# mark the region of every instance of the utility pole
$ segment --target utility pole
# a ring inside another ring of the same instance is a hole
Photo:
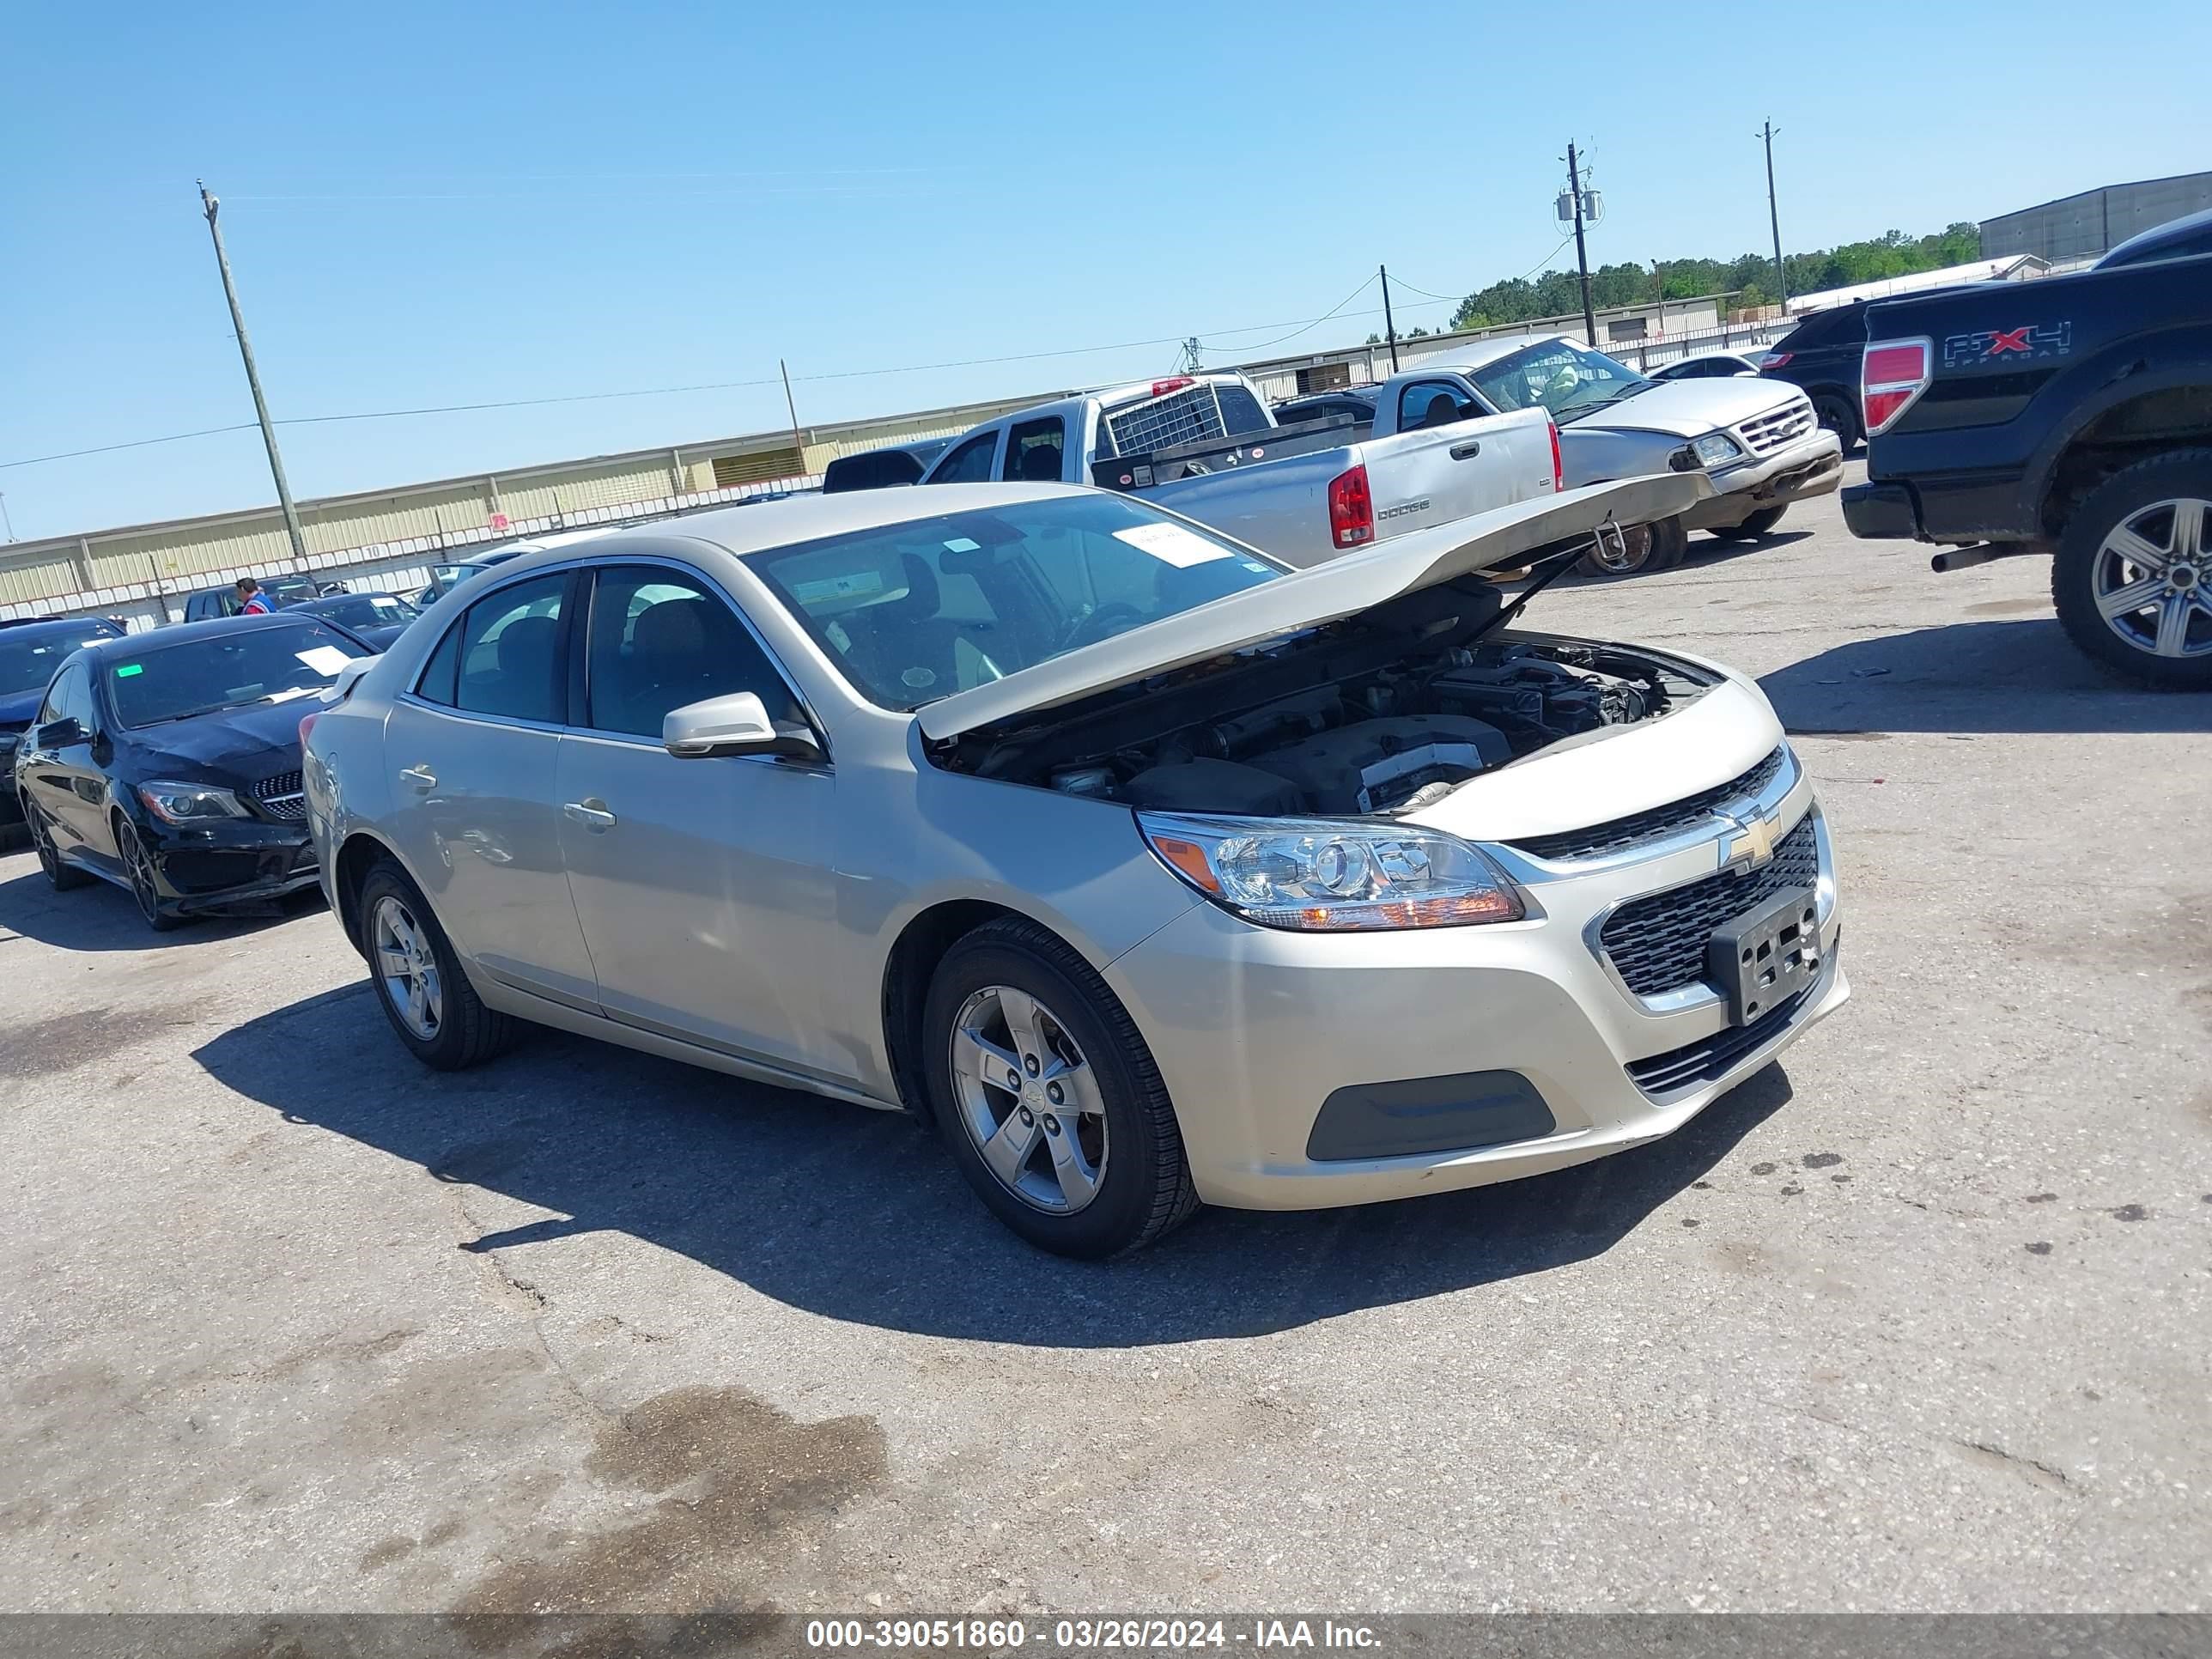
[[[12,518],[6,513],[4,492],[0,492],[0,524],[4,524],[6,528],[6,538],[9,543],[13,544],[17,538],[12,528]]]
[[[1388,283],[1386,266],[1378,265],[1386,321],[1386,336],[1389,343],[1392,369],[1395,375],[1399,370],[1400,365]]]
[[[1194,336],[1186,338],[1182,343],[1178,373],[1194,375],[1204,372],[1202,356],[1204,349],[1199,337]]]
[[[1583,312],[1584,316],[1588,344],[1594,349],[1596,344],[1594,313],[1591,301],[1589,270],[1584,234],[1584,195],[1577,147],[1571,139],[1567,159],[1569,168],[1569,192],[1572,199],[1574,236],[1577,248]]]
[[[199,183],[200,194],[244,365],[295,560],[304,568],[307,556],[300,520],[291,495],[258,376],[217,220],[219,202]]]
[[[1779,299],[1785,310],[1788,295],[1785,270],[1778,228],[1778,214],[1776,201],[1771,143],[1775,131],[1770,120],[1764,125],[1760,135],[1765,145],[1771,222]]]
[[[785,360],[779,358],[779,368],[787,397],[787,405],[790,418],[791,428],[799,473],[803,477],[805,465],[805,446],[797,416],[790,379]]]

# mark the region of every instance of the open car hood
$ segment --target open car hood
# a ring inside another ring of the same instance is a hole
[[[921,707],[916,719],[925,738],[940,742],[1012,717],[1062,704],[1358,613],[1410,592],[1488,568],[1511,568],[1540,549],[1586,536],[1607,520],[1630,526],[1675,515],[1713,492],[1703,474],[1660,475],[1588,486],[1406,534],[1123,633]]]

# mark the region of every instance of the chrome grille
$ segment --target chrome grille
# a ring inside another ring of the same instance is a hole
[[[302,771],[294,770],[265,779],[253,786],[251,792],[257,803],[270,816],[277,819],[295,821],[306,817]]]
[[[1746,421],[1737,429],[1738,434],[1753,453],[1768,453],[1808,434],[1815,426],[1814,413],[1809,401],[1801,399],[1779,410]]]
[[[1747,870],[1723,872],[1623,904],[1607,920],[1600,933],[1601,948],[1625,984],[1638,996],[1656,996],[1698,982],[1705,977],[1707,942],[1713,930],[1789,888],[1813,886],[1820,873],[1814,817],[1809,811],[1777,845],[1771,861]]]
[[[1515,841],[1508,844],[1533,857],[1559,862],[1585,860],[1607,856],[1648,842],[1668,838],[1701,823],[1717,809],[1731,801],[1761,795],[1781,771],[1785,750],[1779,745],[1753,767],[1729,781],[1668,805],[1583,829]]]

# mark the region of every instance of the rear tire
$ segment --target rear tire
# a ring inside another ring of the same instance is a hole
[[[1817,421],[1821,427],[1836,434],[1846,454],[1863,441],[1859,415],[1850,401],[1839,394],[1825,392],[1814,399]]]
[[[1787,510],[1786,504],[1755,512],[1736,526],[1711,527],[1711,533],[1721,539],[1735,542],[1748,542],[1761,539],[1772,532]]]
[[[2052,597],[2060,623],[2078,648],[2108,668],[2160,690],[2212,690],[2212,448],[2170,451],[2116,472],[2076,505],[2067,518],[2052,568]]]
[[[26,798],[21,802],[26,826],[42,871],[52,887],[58,892],[77,890],[96,879],[94,876],[64,860],[52,838],[51,831],[44,826],[37,807]]]
[[[1689,550],[1689,534],[1678,516],[1656,523],[1650,526],[1656,541],[1652,556],[1646,567],[1647,571],[1656,572],[1672,569],[1681,564]]]
[[[386,857],[373,867],[362,884],[356,911],[361,919],[362,945],[380,1004],[403,1044],[423,1064],[441,1072],[464,1069],[493,1058],[514,1043],[520,1022],[487,1006],[477,994],[428,901],[397,862]]]
[[[989,923],[957,941],[938,966],[923,1012],[924,1061],[935,1118],[963,1175],[987,1206],[1010,1229],[1043,1250],[1079,1259],[1102,1259],[1143,1248],[1187,1220],[1199,1206],[1171,1101],[1146,1043],[1127,1012],[1091,966],[1061,939],[1033,922],[1009,918]]]

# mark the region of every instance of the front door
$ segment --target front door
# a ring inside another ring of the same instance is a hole
[[[563,869],[556,780],[561,729],[567,714],[569,592],[575,573],[558,572],[509,584],[480,598],[447,632],[411,692],[394,700],[384,744],[398,848],[455,945],[488,975],[533,993],[584,1009],[596,1008],[596,986]]]
[[[775,720],[805,720],[801,703],[729,602],[699,574],[675,565],[623,564],[597,571],[586,635],[586,711],[580,726],[562,738],[556,793],[569,886],[598,978],[599,1004],[613,1018],[829,1078],[850,1076],[825,1039],[817,972],[834,921],[834,880],[830,866],[836,782],[828,765],[765,757],[674,758],[660,744],[663,719],[674,708],[748,690],[760,696]]]
[[[114,857],[114,842],[106,816],[106,779],[95,755],[103,746],[88,669],[80,661],[65,666],[51,687],[33,725],[24,734],[25,754],[21,777],[30,804],[51,827],[54,845],[64,852],[87,851],[108,862]],[[41,743],[40,733],[66,719],[77,722],[80,735],[72,743]]]

